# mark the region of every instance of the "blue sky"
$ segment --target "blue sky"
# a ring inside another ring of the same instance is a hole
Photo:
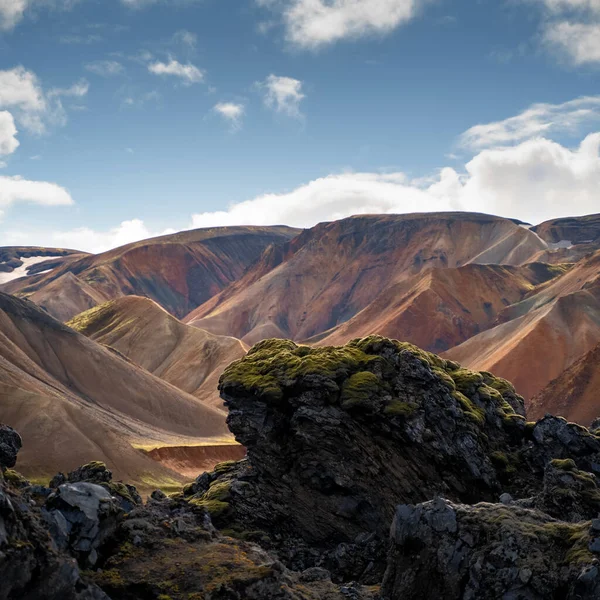
[[[0,244],[61,245],[96,251],[166,231],[221,224],[282,223],[303,226],[360,212],[411,212],[417,210],[479,210],[536,221],[556,216],[600,212],[600,26],[600,0],[246,0],[0,0]]]

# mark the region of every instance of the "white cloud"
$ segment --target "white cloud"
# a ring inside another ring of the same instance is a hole
[[[565,55],[574,65],[581,65],[593,63],[600,63],[600,23],[582,23],[566,21],[550,22],[544,30],[543,39],[546,45]]]
[[[61,10],[67,10],[79,2],[79,0],[0,0],[0,30],[11,30],[22,20],[27,12],[37,8],[43,8]]]
[[[193,227],[252,224],[258,225],[285,224],[303,227],[356,214],[381,213],[401,213],[458,210],[482,212],[517,218],[534,223],[560,216],[597,212],[600,183],[600,132],[589,136],[574,150],[543,138],[526,141],[514,147],[482,151],[468,163],[463,174],[447,167],[441,170],[435,179],[411,181],[402,173],[347,173],[325,176],[284,194],[266,194],[232,206],[226,211],[207,212],[193,215]]]
[[[544,138],[531,139],[512,147],[483,150],[466,164],[463,173],[448,167],[441,169],[434,177],[412,180],[402,173],[344,173],[328,175],[284,193],[268,193],[231,206],[226,210],[193,214],[190,227],[211,227],[225,225],[262,225],[285,224],[304,227],[357,214],[380,214],[462,210],[489,213],[536,223],[552,218],[597,212],[600,183],[600,132],[586,137],[577,148],[571,149]],[[140,219],[133,219],[107,231],[96,231],[87,227],[74,230],[39,234],[11,232],[2,232],[3,243],[72,247],[97,252],[146,238],[174,232],[172,228],[161,232],[153,232]],[[6,190],[3,179],[18,184],[18,180],[0,177],[0,190]],[[4,203],[0,194],[0,209]]]
[[[158,75],[164,75],[175,76],[181,78],[186,86],[194,83],[198,83],[204,81],[204,73],[191,63],[185,64],[179,63],[176,59],[171,59],[168,63],[160,62],[151,63],[148,67],[148,70],[152,73]]]
[[[0,156],[12,154],[16,150],[19,145],[19,142],[16,137],[17,131],[12,114],[7,111],[0,111]]]
[[[229,122],[232,129],[237,131],[241,126],[241,121],[245,112],[245,108],[243,104],[239,103],[223,102],[216,104],[212,109],[224,119]]]
[[[23,15],[28,4],[28,0],[0,0],[0,30],[8,30],[13,28],[23,17]]]
[[[552,133],[577,132],[582,125],[600,121],[600,95],[583,97],[560,104],[537,103],[533,105],[518,115],[500,121],[473,126],[460,136],[459,142],[461,146],[473,149],[482,149],[488,147],[516,143],[535,137],[546,136]]]
[[[300,103],[306,97],[302,92],[302,81],[289,77],[277,76],[271,73],[264,82],[258,82],[257,86],[264,90],[264,101],[267,106],[279,113],[285,114],[291,117],[300,118],[302,115],[300,111]]]
[[[184,29],[176,32],[173,36],[173,43],[178,44],[189,50],[195,50],[197,43],[197,35],[194,33]]]
[[[51,98],[54,97],[76,97],[80,98],[86,96],[89,90],[89,84],[86,80],[81,80],[68,88],[53,88],[48,91],[47,96]]]
[[[536,2],[545,8],[545,17],[542,28],[541,37],[542,42],[545,47],[577,66],[589,64],[600,63],[600,0],[520,0],[528,2]]]
[[[54,183],[39,181],[32,181],[24,179],[18,176],[0,176],[0,209],[6,208],[18,202],[28,202],[46,206],[54,206],[69,205],[73,204],[72,198],[66,189]]]
[[[94,253],[98,253],[133,242],[153,237],[175,233],[174,229],[168,229],[159,232],[150,230],[141,219],[134,219],[121,222],[118,226],[105,231],[99,231],[86,227],[63,231],[51,231],[35,233],[20,231],[1,231],[3,242],[7,245],[30,245],[34,244],[52,247],[68,247]]]
[[[100,76],[107,77],[116,76],[121,74],[125,71],[123,65],[117,61],[111,60],[99,60],[85,65],[86,70]]]
[[[62,125],[66,123],[66,113],[61,101],[61,97],[76,97],[81,98],[87,94],[89,85],[83,80],[68,88],[53,88],[45,93],[36,75],[22,66],[7,70],[0,70],[0,110],[10,109],[18,123],[31,132],[40,134],[46,132],[48,125]]]
[[[71,34],[60,35],[59,39],[60,43],[64,44],[79,45],[87,45],[97,43],[103,41],[104,38],[100,35],[96,34],[87,34],[85,35]]]
[[[259,5],[266,6],[280,12],[286,29],[286,37],[292,44],[304,48],[314,49],[347,38],[356,38],[377,34],[381,35],[389,33],[398,27],[414,18],[419,10],[429,0],[257,0]]]
[[[557,13],[561,13],[575,11],[581,11],[594,13],[595,12],[600,13],[600,0],[537,0],[540,2],[551,12]]]

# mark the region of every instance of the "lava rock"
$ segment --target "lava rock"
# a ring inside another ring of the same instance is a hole
[[[22,446],[22,441],[20,436],[13,428],[3,424],[0,424],[0,469],[12,468],[16,465],[17,455]]]

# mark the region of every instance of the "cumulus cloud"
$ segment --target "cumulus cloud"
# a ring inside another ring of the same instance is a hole
[[[17,131],[12,114],[7,111],[0,111],[0,156],[4,155],[5,156],[13,153],[19,145],[19,142],[16,137]]]
[[[22,66],[18,66],[8,70],[0,70],[0,110],[10,110],[19,124],[29,131],[38,134],[44,133],[49,125],[63,125],[66,121],[66,112],[61,101],[62,97],[74,97],[81,98],[85,96],[89,89],[88,83],[82,80],[67,88],[52,88],[45,93],[40,82],[36,75]]]
[[[467,163],[462,172],[446,166],[432,177],[415,180],[400,172],[388,173],[338,173],[316,179],[285,193],[269,193],[232,205],[226,210],[192,214],[190,228],[241,225],[265,225],[284,224],[305,227],[358,214],[404,213],[459,210],[490,213],[536,223],[552,218],[597,212],[600,183],[600,132],[588,135],[576,148],[568,148],[548,139],[540,138],[525,141],[515,146],[483,150]],[[133,219],[107,231],[96,231],[87,227],[69,231],[44,233],[39,235],[12,232],[1,232],[5,243],[67,246],[97,252],[146,238],[174,232],[172,228],[161,232],[153,232],[140,219]],[[3,179],[19,183],[13,178],[0,178],[0,190],[5,191]],[[6,204],[0,194],[0,208]]]
[[[85,64],[85,68],[90,72],[103,77],[107,77],[116,76],[124,73],[124,68],[122,64],[117,61],[111,60],[100,60]]]
[[[600,63],[600,0],[532,0],[545,7],[545,18],[542,28],[541,40],[545,47],[576,66],[589,64]]]
[[[38,8],[42,8],[60,10],[68,10],[80,1],[78,0],[0,0],[0,30],[11,30],[22,20],[27,12]]]
[[[356,214],[461,210],[490,213],[535,222],[559,216],[597,212],[600,183],[600,132],[585,138],[575,150],[543,138],[529,140],[512,147],[484,150],[467,163],[463,174],[446,166],[434,179],[412,181],[402,173],[346,173],[326,176],[282,194],[266,194],[231,206],[228,210],[195,214],[192,219],[194,227],[249,224],[264,225],[281,223],[303,227],[311,226],[320,221],[332,220]]]
[[[192,64],[191,63],[183,64],[172,58],[168,63],[162,62],[155,62],[148,65],[148,69],[151,73],[163,76],[174,76],[179,78],[183,81],[184,85],[190,85],[194,83],[198,83],[204,81],[204,72]]]
[[[28,202],[46,206],[54,206],[69,205],[73,204],[72,197],[66,189],[54,183],[39,181],[31,181],[18,176],[0,176],[0,209],[3,209],[19,202]]]
[[[472,127],[460,136],[459,143],[463,147],[477,150],[492,146],[511,144],[535,137],[544,136],[557,133],[576,133],[582,125],[600,121],[600,95],[582,97],[559,104],[538,103],[533,105],[518,115],[503,120],[485,124],[479,124]]]
[[[28,0],[0,0],[0,30],[7,30],[11,29],[21,20],[28,5]]]
[[[297,47],[315,49],[348,38],[357,38],[369,35],[381,35],[389,33],[415,17],[418,11],[429,0],[336,0],[332,2],[328,0],[257,0],[258,4],[272,9],[280,13],[285,27],[287,39]]]
[[[264,91],[264,99],[265,105],[279,113],[295,118],[300,118],[302,115],[300,111],[300,103],[306,97],[302,92],[303,83],[299,80],[290,77],[278,76],[271,73],[264,82],[257,82],[256,86]]]
[[[546,45],[566,56],[573,64],[578,65],[600,63],[600,23],[586,23],[564,21],[547,24],[543,34],[543,38]]]
[[[229,123],[233,130],[238,130],[241,126],[241,121],[244,115],[245,111],[244,105],[240,103],[224,102],[219,102],[213,108],[213,110]]]

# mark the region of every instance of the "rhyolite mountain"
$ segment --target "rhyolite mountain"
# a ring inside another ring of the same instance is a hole
[[[551,381],[600,342],[600,251],[595,251],[568,268],[559,276],[536,289],[523,300],[508,307],[499,314],[496,326],[473,337],[447,352],[446,356],[474,369],[489,370],[512,381],[522,395],[530,398],[539,392]]]
[[[231,335],[250,343],[269,337],[281,337],[299,340],[309,339],[349,320],[392,287],[409,278],[435,268],[454,268],[470,264],[522,265],[532,260],[537,253],[548,248],[547,244],[535,234],[510,220],[486,215],[467,213],[433,213],[429,214],[359,216],[319,225],[302,233],[281,248],[267,251],[262,259],[240,279],[188,315],[184,321],[217,334]]]
[[[563,273],[563,268],[536,262],[519,267],[496,265],[471,264],[455,268],[433,268],[389,287],[376,297],[369,305],[347,321],[306,341],[320,345],[331,345],[342,344],[354,338],[367,336],[373,331],[386,336],[409,341],[428,350],[439,352],[449,349],[493,326],[497,318],[507,306],[519,302],[529,295],[533,289]]]
[[[70,327],[94,340],[117,350],[133,362],[186,392],[193,395],[204,403],[223,411],[223,404],[217,389],[220,375],[231,362],[243,357],[248,349],[239,339],[223,336],[218,336],[184,324],[150,299],[133,296],[126,296],[100,305],[77,316],[67,323]]]
[[[600,416],[600,343],[574,363],[553,380],[531,399],[529,411],[533,415],[541,415],[547,412],[563,415],[571,420],[582,423],[591,423]]]
[[[8,293],[28,297],[57,318],[64,321],[100,303],[126,295],[139,295],[151,298],[177,317],[182,317],[217,293],[244,273],[245,269],[256,261],[268,246],[287,241],[300,231],[287,227],[222,227],[188,231],[137,242],[100,254],[87,256],[43,274],[11,282],[3,286],[2,290]]]
[[[557,219],[533,226],[514,220],[472,213],[435,213],[403,215],[364,215],[318,225],[303,231],[282,227],[232,227],[190,231],[139,242],[95,256],[79,257],[41,274],[11,281],[2,286],[6,291],[25,296],[62,321],[69,321],[81,312],[113,300],[134,295],[152,299],[174,316],[206,333],[239,339],[249,345],[269,337],[289,338],[313,345],[343,344],[352,339],[374,333],[405,340],[435,352],[444,352],[469,367],[493,371],[512,381],[527,401],[600,341],[600,317],[596,281],[600,215]],[[169,355],[168,376],[186,372],[187,351],[175,351],[171,334],[153,351],[156,357]],[[153,359],[131,358],[154,370]],[[189,392],[197,375],[181,388]],[[155,333],[153,344],[161,343]]]
[[[102,460],[112,467],[117,475],[145,488],[161,482],[165,485],[180,482],[183,475],[152,458],[145,450],[200,446],[217,447],[215,463],[227,456],[227,446],[232,448],[231,457],[240,456],[239,448],[229,436],[222,413],[138,366],[116,350],[96,342],[57,321],[31,302],[0,293],[0,421],[17,428],[25,442],[19,465],[24,474],[38,479],[51,476],[58,468],[67,470],[89,460]],[[210,455],[199,453],[199,468],[211,465]],[[178,465],[169,458],[167,449],[160,455],[171,468]]]
[[[145,503],[133,487],[116,481],[107,466],[97,461],[54,477],[48,486],[32,485],[18,474],[21,441],[16,431],[0,426],[0,597],[8,599],[187,600],[392,600],[442,598],[449,600],[509,598],[593,600],[600,596],[600,490],[599,485],[600,433],[549,415],[536,422],[528,422],[523,400],[510,383],[487,372],[475,372],[409,344],[372,335],[338,347],[312,348],[284,340],[263,340],[225,370],[218,386],[229,411],[228,428],[249,451],[246,458],[221,464],[169,496],[156,490]]]

